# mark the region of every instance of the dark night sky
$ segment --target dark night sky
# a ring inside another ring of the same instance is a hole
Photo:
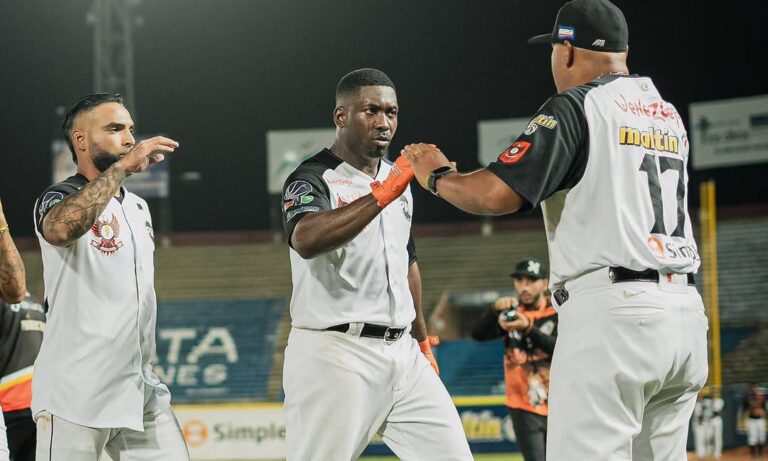
[[[145,21],[135,37],[137,129],[143,133],[165,133],[183,144],[171,167],[173,228],[180,231],[269,229],[269,200],[266,190],[265,132],[271,129],[330,127],[334,86],[342,74],[359,67],[377,67],[388,73],[397,84],[401,115],[393,150],[413,141],[434,141],[464,170],[476,167],[476,120],[531,115],[554,91],[549,68],[549,49],[525,45],[528,36],[549,31],[561,2],[506,0],[399,0],[145,0],[137,10]],[[17,235],[32,234],[31,208],[36,197],[50,182],[50,141],[60,133],[55,109],[92,90],[92,30],[84,20],[93,0],[0,0],[0,192],[7,216]],[[625,11],[630,27],[630,71],[653,77],[658,88],[685,116],[690,102],[768,93],[768,82],[763,73],[766,53],[760,43],[768,11],[768,2],[626,1],[615,2]],[[692,174],[692,197],[700,180],[714,177],[718,182],[718,200],[724,204],[768,203],[767,164]],[[416,222],[459,220],[466,216],[418,191]],[[178,180],[185,171],[201,171],[203,180],[195,185]]]

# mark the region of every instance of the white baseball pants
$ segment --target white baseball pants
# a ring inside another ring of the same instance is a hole
[[[189,455],[181,430],[173,412],[169,405],[145,405],[143,432],[122,428],[93,428],[71,423],[47,412],[42,412],[36,415],[37,429],[37,440],[36,461],[97,461],[105,459],[104,453],[108,454],[112,461],[189,461]]]
[[[707,429],[704,423],[693,422],[693,432],[695,452],[697,458],[702,459],[706,457],[707,453]]]
[[[747,441],[749,446],[765,445],[766,441],[766,424],[764,418],[747,418]]]
[[[723,430],[722,425],[723,427],[722,416],[716,416],[711,419],[709,423],[709,439],[712,445],[712,454],[715,459],[720,459],[722,455],[723,436],[722,432]]]
[[[456,409],[446,389],[421,352],[416,341],[407,332],[399,340],[387,343],[382,339],[360,337],[344,333],[292,328],[285,353],[284,376],[287,461],[355,461],[377,433],[402,461],[469,461],[473,459]]]
[[[682,461],[687,459],[686,444],[689,423],[697,394],[707,379],[707,322],[701,298],[695,288],[688,286],[684,276],[676,277],[674,282],[610,282],[607,267],[582,276],[565,284],[570,299],[556,307],[559,313],[559,334],[551,368],[547,450],[547,461],[589,460],[594,461]]]

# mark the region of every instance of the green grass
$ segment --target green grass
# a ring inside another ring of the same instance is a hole
[[[475,455],[475,461],[521,461],[523,460],[522,456],[518,453],[500,453],[496,454],[479,454]],[[363,457],[359,460],[370,461],[398,461],[398,458],[394,457]]]

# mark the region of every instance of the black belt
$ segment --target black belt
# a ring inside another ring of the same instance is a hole
[[[386,341],[396,341],[403,335],[407,328],[395,328],[379,325],[365,323],[359,336],[364,337],[383,339]],[[347,333],[350,327],[349,323],[332,326],[324,329],[328,331],[335,331],[345,333]]]
[[[660,276],[659,272],[655,270],[649,269],[642,271],[636,271],[621,267],[613,267],[609,269],[609,276],[612,282],[642,281],[659,282]],[[694,286],[695,284],[693,273],[686,273],[688,285]]]

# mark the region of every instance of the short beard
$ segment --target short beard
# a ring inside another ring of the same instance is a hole
[[[370,153],[372,158],[378,158],[376,159],[384,158],[388,158],[389,148],[389,146],[385,147],[380,147],[376,146]]]
[[[118,155],[105,152],[101,152],[96,154],[93,160],[94,166],[102,173],[104,172],[116,162],[120,159],[120,156]]]
[[[535,309],[538,305],[540,301],[540,299],[542,295],[540,293],[538,296],[534,296],[531,302],[527,304],[520,301],[520,304],[523,304],[526,308],[527,309]]]

